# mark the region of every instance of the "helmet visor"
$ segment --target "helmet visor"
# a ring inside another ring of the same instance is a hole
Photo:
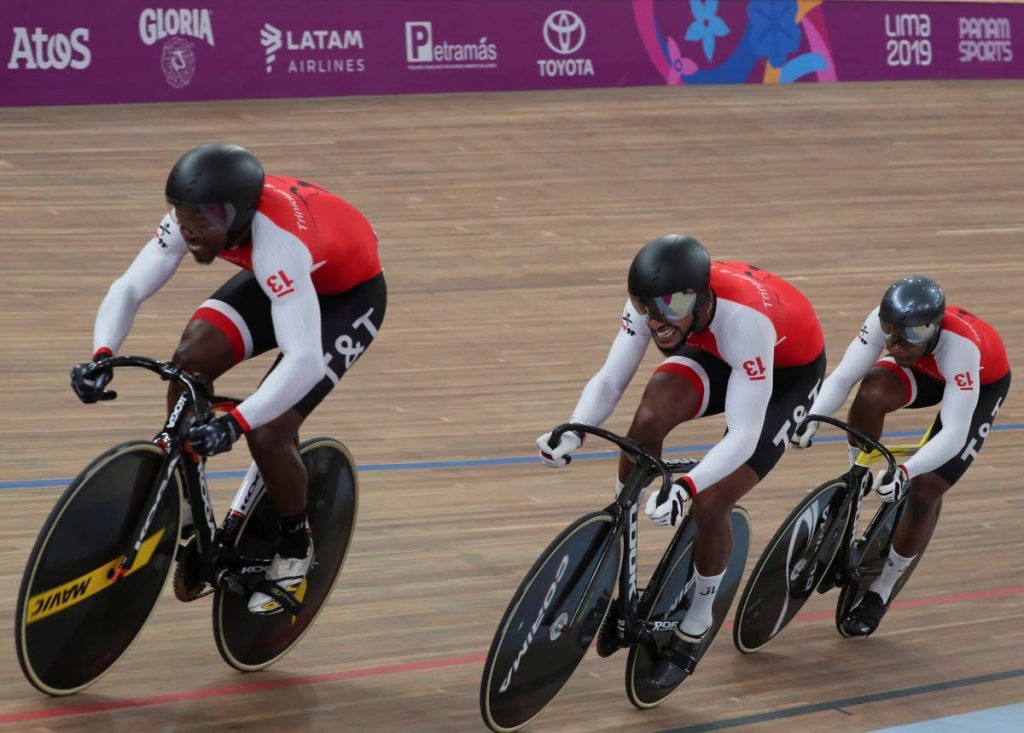
[[[693,291],[683,291],[655,297],[641,297],[630,294],[631,302],[638,312],[651,318],[673,324],[681,322],[693,313],[699,294]]]
[[[928,342],[936,333],[938,329],[938,324],[927,324],[912,326],[897,326],[880,320],[881,331],[887,342],[892,343],[906,343],[913,346],[917,346]]]
[[[181,228],[199,235],[219,234],[228,232],[236,216],[235,207],[230,204],[177,204],[169,201],[169,212],[171,219]]]

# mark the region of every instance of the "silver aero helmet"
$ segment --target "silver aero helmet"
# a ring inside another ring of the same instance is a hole
[[[167,179],[165,190],[166,201],[173,207],[182,207],[200,212],[215,226],[228,233],[229,241],[236,239],[251,223],[264,185],[264,171],[258,160],[247,150],[239,146],[220,143],[213,143],[197,147],[184,154],[173,167]]]
[[[890,341],[904,340],[914,346],[929,342],[938,332],[945,313],[945,299],[943,291],[935,281],[923,275],[909,275],[892,284],[882,298],[879,310],[880,325],[884,336]]]
[[[707,251],[695,238],[677,234],[670,234],[656,238],[644,246],[633,259],[628,273],[628,289],[631,301],[639,313],[675,325],[702,308],[709,295],[711,259]]]

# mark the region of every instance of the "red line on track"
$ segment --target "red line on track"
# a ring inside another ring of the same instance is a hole
[[[249,682],[180,692],[74,705],[62,705],[55,702],[55,707],[14,712],[0,715],[0,725],[52,718],[64,718],[95,713],[144,707],[285,688],[411,672],[435,670],[441,668],[484,663],[485,654],[432,659],[319,674]],[[1024,587],[1010,587],[993,590],[971,592],[894,602],[894,608],[913,608],[945,605],[953,603],[1006,597],[1024,594]],[[796,615],[793,622],[805,622],[833,618],[834,610]]]

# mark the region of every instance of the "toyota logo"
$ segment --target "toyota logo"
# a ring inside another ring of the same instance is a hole
[[[576,52],[584,44],[586,33],[585,26],[581,17],[572,11],[564,10],[559,10],[550,14],[545,21],[543,29],[544,41],[553,52],[566,55]]]

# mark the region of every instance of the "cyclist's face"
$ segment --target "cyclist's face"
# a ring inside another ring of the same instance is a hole
[[[896,337],[896,338],[886,338],[886,349],[900,367],[909,367],[914,365],[922,358],[923,358],[928,347],[928,343],[917,345],[911,344],[904,339]]]
[[[692,313],[683,319],[675,323],[661,320],[655,315],[648,315],[648,324],[657,347],[664,352],[671,352],[681,345],[685,334],[690,330],[695,316]]]
[[[223,227],[210,217],[201,212],[182,207],[173,207],[172,216],[178,224],[190,252],[198,263],[207,264],[213,261],[218,253],[227,245],[227,234]]]

